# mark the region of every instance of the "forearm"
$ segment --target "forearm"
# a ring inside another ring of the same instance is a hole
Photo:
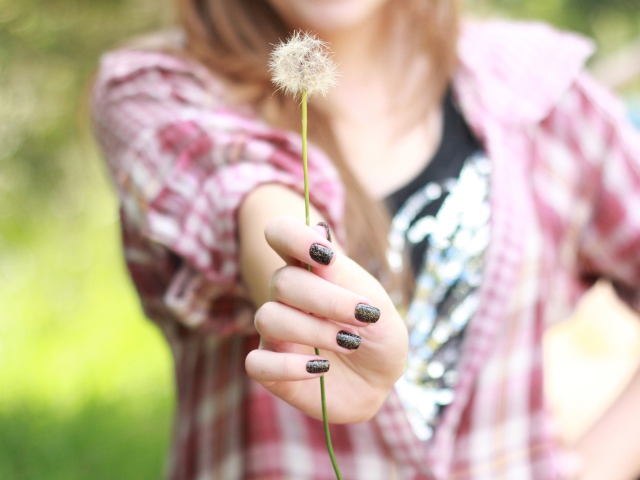
[[[257,307],[268,301],[270,297],[269,286],[270,278],[274,272],[285,264],[282,258],[269,247],[265,239],[264,230],[269,220],[280,215],[289,215],[304,219],[304,200],[300,195],[281,185],[268,184],[258,188],[247,196],[239,211],[238,226],[239,230],[241,274]],[[313,224],[325,219],[312,207],[311,214]]]
[[[583,465],[580,480],[635,480],[640,478],[640,367],[626,388],[612,405],[596,423],[575,445],[575,449],[582,459]]]

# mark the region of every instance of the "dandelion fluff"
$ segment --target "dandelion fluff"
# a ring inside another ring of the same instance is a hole
[[[278,45],[271,54],[270,69],[273,83],[281,90],[296,97],[306,91],[308,96],[319,94],[326,96],[330,88],[336,85],[336,66],[329,56],[330,52],[327,44],[316,37],[305,32],[296,31],[287,41]]]

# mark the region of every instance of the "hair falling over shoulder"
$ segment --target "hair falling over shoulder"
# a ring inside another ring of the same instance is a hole
[[[297,130],[299,121],[298,105],[273,88],[269,69],[269,57],[274,45],[289,37],[291,30],[266,0],[177,0],[179,18],[186,37],[186,54],[208,68],[219,78],[232,84],[242,102],[252,104],[258,113],[276,127]],[[411,288],[407,280],[411,275],[398,276],[392,273],[386,261],[387,237],[389,216],[382,202],[372,199],[355,178],[340,152],[327,114],[314,107],[312,102],[309,106],[309,122],[313,127],[309,134],[313,142],[323,148],[333,161],[347,188],[345,222],[347,233],[347,251],[351,257],[378,277],[388,289],[401,293],[406,297]],[[427,55],[434,67],[422,85],[429,85],[430,96],[421,90],[416,98],[425,98],[425,109],[440,100],[449,82],[455,64],[459,9],[458,0],[390,0],[386,6],[389,10],[389,22],[403,21],[402,29],[408,33],[405,61],[410,62],[417,55]]]

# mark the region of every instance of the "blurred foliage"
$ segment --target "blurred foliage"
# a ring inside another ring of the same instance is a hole
[[[0,0],[0,479],[154,479],[160,476],[170,433],[172,403],[171,357],[158,331],[144,319],[124,269],[118,236],[116,201],[90,133],[87,104],[91,79],[101,53],[131,36],[168,25],[172,17],[172,0]],[[640,34],[640,3],[635,0],[467,0],[469,7],[479,13],[543,19],[594,36],[606,54]]]
[[[156,401],[143,405],[133,405],[129,402],[100,399],[85,399],[81,408],[71,414],[52,414],[51,408],[30,403],[0,414],[0,429],[3,433],[0,445],[0,478],[5,480],[18,479],[63,480],[75,479],[92,480],[128,479],[133,480],[155,480],[160,478],[167,431],[165,420],[169,413],[164,405]]]
[[[170,434],[173,401],[170,355],[157,330],[143,318],[124,269],[118,236],[116,202],[90,135],[87,103],[91,78],[101,53],[132,35],[165,25],[171,16],[170,3],[147,0],[20,0],[0,0],[0,479],[159,479]]]
[[[606,55],[621,47],[636,37],[640,35],[640,1],[636,0],[538,0],[534,1],[526,0],[464,0],[466,5],[472,10],[485,14],[499,14],[507,17],[547,21],[561,28],[577,31],[595,39],[598,45],[598,55]]]

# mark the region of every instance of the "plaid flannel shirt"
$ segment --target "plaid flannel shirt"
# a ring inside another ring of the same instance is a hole
[[[621,105],[582,71],[593,46],[585,39],[541,25],[494,22],[465,26],[459,44],[459,64],[453,79],[454,93],[464,115],[494,164],[491,183],[492,241],[487,253],[480,307],[468,326],[455,401],[447,409],[433,439],[424,444],[415,437],[394,392],[374,419],[361,424],[331,426],[334,446],[345,480],[436,479],[557,479],[557,456],[543,394],[542,334],[550,323],[565,318],[581,293],[598,277],[609,277],[631,306],[640,307],[640,139],[626,121]],[[258,344],[252,323],[254,308],[239,277],[236,211],[245,195],[260,184],[276,182],[301,191],[300,136],[264,125],[247,111],[227,107],[223,85],[201,66],[165,53],[131,49],[109,53],[103,58],[94,91],[95,128],[119,193],[125,258],[147,315],[161,328],[173,351],[177,389],[177,410],[173,443],[167,475],[173,480],[240,479],[328,480],[335,478],[325,449],[322,425],[277,399],[245,375],[244,356]],[[330,161],[318,150],[310,150],[311,200],[341,236],[343,231],[343,188]]]

